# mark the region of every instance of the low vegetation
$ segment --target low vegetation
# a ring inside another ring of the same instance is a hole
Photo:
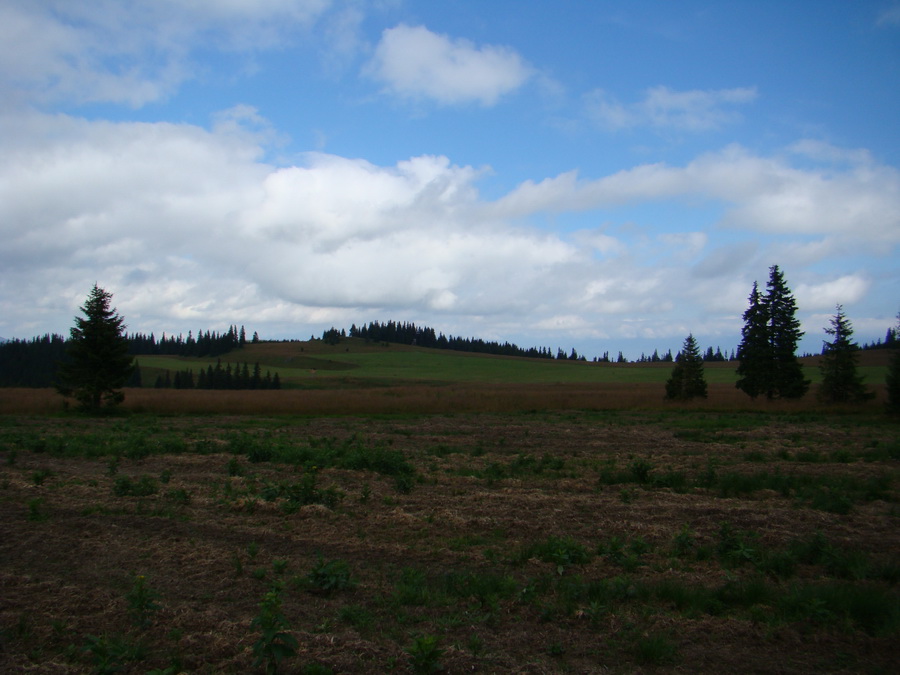
[[[405,414],[126,414],[101,418],[53,414],[0,416],[0,568],[5,592],[0,614],[0,671],[113,673],[627,672],[675,669],[693,672],[815,672],[891,672],[900,635],[900,429],[876,407],[820,408],[817,402],[760,402],[748,408],[715,409],[707,402],[667,404],[661,400],[632,410],[556,409],[547,403],[513,411]]]

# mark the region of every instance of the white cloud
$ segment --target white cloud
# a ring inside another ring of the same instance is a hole
[[[111,289],[132,330],[212,329],[243,321],[264,333],[295,336],[317,321],[343,326],[371,319],[407,319],[468,335],[515,337],[572,347],[570,335],[587,339],[673,336],[677,341],[702,326],[737,330],[753,276],[773,261],[785,265],[841,256],[844,250],[826,233],[809,242],[806,238],[724,244],[715,229],[700,223],[666,233],[631,229],[610,223],[565,234],[533,228],[515,221],[551,209],[602,209],[611,204],[698,196],[728,200],[732,214],[765,194],[821,181],[853,198],[870,199],[855,176],[861,170],[876,177],[867,190],[889,195],[890,175],[872,163],[826,172],[794,169],[781,158],[758,158],[733,148],[677,168],[651,164],[592,181],[580,181],[575,173],[521,186],[497,202],[485,202],[476,188],[483,169],[453,164],[448,157],[423,155],[385,166],[363,160],[310,152],[298,165],[278,167],[262,162],[270,125],[255,109],[241,105],[216,116],[210,131],[188,124],[92,122],[58,114],[0,117],[5,133],[0,136],[0,268],[0,334],[9,337],[65,329],[93,281]],[[853,303],[871,289],[866,277],[844,271],[831,279],[796,274],[798,299],[804,307],[829,309],[836,302]],[[868,225],[853,223],[863,237]]]
[[[485,106],[495,105],[500,97],[521,87],[532,76],[532,70],[515,51],[507,47],[490,45],[478,46],[465,39],[455,39],[434,33],[423,26],[400,25],[384,31],[367,70],[370,76],[384,83],[386,91],[403,97],[415,99],[427,98],[442,104],[477,102]]]
[[[832,308],[839,304],[844,305],[849,305],[859,301],[869,289],[871,284],[870,280],[859,274],[841,276],[837,279],[821,282],[816,284],[804,283],[797,285],[794,292],[798,303],[808,310],[818,310]]]
[[[112,102],[138,107],[166,97],[195,74],[189,54],[200,36],[208,44],[224,50],[256,50],[281,45],[296,29],[309,27],[328,7],[328,0],[166,0],[143,2],[136,0],[93,0],[89,2],[8,0],[0,5],[0,84],[5,92],[15,91],[18,99],[5,104],[35,100],[45,103],[63,100],[77,103]]]
[[[611,131],[646,126],[662,129],[673,129],[690,132],[699,132],[716,129],[739,120],[741,116],[731,108],[754,101],[758,95],[755,87],[714,90],[699,90],[675,91],[663,85],[647,89],[643,100],[632,104],[624,104],[604,90],[598,89],[588,94],[585,99],[589,117],[602,127]]]
[[[719,152],[704,155],[683,167],[671,167],[661,164],[643,165],[595,180],[579,180],[577,172],[567,172],[538,183],[527,181],[491,206],[491,211],[499,217],[517,217],[539,211],[575,211],[610,207],[643,201],[700,198],[729,205],[722,222],[732,228],[777,234],[832,235],[868,242],[875,247],[900,243],[900,171],[887,165],[861,164],[844,169],[799,169],[792,166],[784,158],[755,156],[735,145]]]

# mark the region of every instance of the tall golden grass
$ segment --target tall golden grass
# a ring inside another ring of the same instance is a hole
[[[790,411],[844,411],[877,412],[883,409],[884,386],[874,387],[877,394],[874,400],[851,406],[830,406],[819,403],[813,391],[798,401],[782,401],[752,400],[727,382],[709,384],[709,399],[683,402],[664,401],[662,387],[657,383],[605,383],[599,384],[485,384],[420,385],[350,389],[257,391],[126,389],[122,408],[127,411],[166,414],[293,415],[427,414],[444,413],[497,413],[554,410],[683,410],[783,412]],[[42,415],[63,412],[72,405],[52,389],[10,389],[0,389],[0,414]]]

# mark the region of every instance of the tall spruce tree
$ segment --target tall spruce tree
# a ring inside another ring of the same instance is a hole
[[[129,353],[129,344],[124,332],[124,321],[110,305],[112,294],[101,288],[95,283],[84,305],[80,308],[86,317],[75,317],[75,325],[70,331],[70,338],[67,348],[67,360],[61,364],[58,374],[57,390],[64,396],[75,398],[84,410],[98,412],[104,405],[111,406],[121,403],[125,395],[120,391],[129,379],[134,368],[133,358]]]
[[[737,371],[739,377],[735,386],[754,399],[761,394],[766,392],[769,374],[769,366],[771,359],[768,334],[767,314],[763,299],[760,295],[757,282],[754,282],[749,299],[749,306],[743,315],[744,325],[742,332],[742,339],[737,351],[738,366]]]
[[[897,328],[894,332],[895,338],[890,341],[891,349],[891,355],[886,380],[887,395],[886,408],[889,414],[900,415],[900,341],[896,340],[896,335],[900,335],[900,313],[897,317]]]
[[[804,333],[800,329],[800,323],[796,316],[796,303],[779,268],[777,265],[771,267],[765,296],[761,296],[755,282],[750,298],[750,305],[744,316],[745,323],[737,356],[739,362],[737,387],[753,398],[764,393],[768,399],[785,398],[801,398],[806,392],[811,382],[803,377],[802,365],[796,356],[797,344]]]
[[[830,321],[831,327],[825,329],[826,334],[833,338],[831,342],[824,341],[820,368],[822,380],[817,393],[821,401],[833,403],[850,403],[868,400],[874,396],[874,392],[869,391],[863,382],[863,377],[857,373],[858,345],[852,340],[853,330],[850,322],[844,313],[841,305],[837,305],[835,314]]]
[[[771,367],[771,375],[766,392],[767,398],[801,398],[809,388],[810,381],[804,378],[801,364],[796,355],[797,346],[800,339],[804,334],[800,329],[800,322],[796,317],[797,306],[778,266],[771,267],[765,302],[768,321],[769,339],[772,360]]]
[[[665,386],[667,399],[676,400],[689,400],[697,397],[702,398],[707,398],[707,384],[705,380],[703,360],[696,341],[692,334],[688,334],[681,351],[677,356],[671,376]]]

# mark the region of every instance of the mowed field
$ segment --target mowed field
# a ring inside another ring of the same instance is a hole
[[[895,672],[900,633],[900,425],[883,414],[881,399],[861,406],[823,407],[812,394],[797,402],[751,401],[734,389],[734,364],[707,368],[710,400],[676,405],[662,401],[663,384],[672,367],[539,362],[360,344],[259,344],[227,357],[277,371],[291,388],[278,392],[127,390],[124,412],[92,419],[67,411],[51,391],[0,389],[0,672],[75,673],[263,673],[363,673]],[[864,354],[870,380],[882,398],[886,358]],[[158,359],[154,366],[182,369],[187,361]]]

